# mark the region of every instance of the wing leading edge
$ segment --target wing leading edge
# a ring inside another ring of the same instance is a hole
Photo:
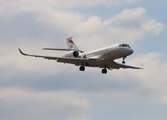
[[[57,60],[57,62],[68,63],[79,65],[82,65],[82,63],[87,62],[96,61],[96,59],[84,58],[77,58],[63,57],[59,57],[45,56],[37,55],[27,54],[23,52],[22,51],[19,47],[19,51],[22,55],[27,56],[35,57],[44,58],[50,60]]]
[[[123,64],[117,62],[113,62],[107,66],[110,68],[117,69],[123,68],[124,69],[128,68],[135,69],[144,69],[143,65],[143,63],[141,67],[137,67]]]

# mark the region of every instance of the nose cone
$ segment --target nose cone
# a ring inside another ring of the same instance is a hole
[[[133,49],[128,50],[130,51],[130,55],[131,54],[134,52]]]
[[[133,49],[126,49],[125,51],[124,49],[124,54],[127,56],[132,54],[133,53]]]

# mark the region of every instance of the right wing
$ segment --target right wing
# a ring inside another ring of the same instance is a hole
[[[112,69],[118,69],[123,68],[124,69],[128,68],[135,69],[144,69],[143,65],[142,63],[142,67],[137,67],[124,64],[122,64],[117,62],[113,62],[109,64],[108,67]]]
[[[57,60],[57,62],[68,63],[78,65],[82,65],[83,63],[87,63],[96,61],[96,59],[84,58],[77,58],[63,57],[56,57],[48,56],[34,55],[23,53],[19,47],[19,51],[22,55],[27,56],[35,57],[44,58],[50,60]]]

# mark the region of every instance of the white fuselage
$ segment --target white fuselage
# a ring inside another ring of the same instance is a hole
[[[97,58],[98,60],[109,61],[107,60],[112,60],[128,56],[132,54],[133,52],[133,51],[130,47],[129,45],[125,44],[118,44],[114,45],[106,47],[91,51],[86,53],[86,58]]]

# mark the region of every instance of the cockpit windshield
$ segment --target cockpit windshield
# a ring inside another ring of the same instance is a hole
[[[125,47],[129,48],[131,47],[127,44],[120,44],[119,47]]]

